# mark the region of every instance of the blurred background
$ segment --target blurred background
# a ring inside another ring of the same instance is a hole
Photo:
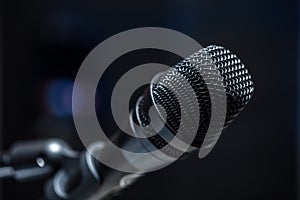
[[[189,0],[115,1],[81,1],[67,0],[63,1],[37,0],[1,0],[0,26],[1,93],[0,97],[1,111],[1,152],[5,152],[14,142],[21,140],[30,140],[55,137],[62,138],[77,150],[84,150],[74,127],[71,110],[71,98],[73,81],[83,60],[94,47],[107,38],[117,33],[133,28],[148,26],[154,26],[170,28],[188,35],[195,39],[203,46],[211,44],[220,44],[232,49],[242,59],[252,75],[255,83],[255,94],[251,102],[229,128],[225,130],[214,150],[204,159],[199,160],[195,154],[164,169],[149,174],[132,187],[122,193],[117,199],[142,199],[146,200],[163,199],[240,200],[281,199],[292,200],[299,199],[299,186],[297,180],[299,170],[297,148],[300,144],[300,138],[296,136],[300,110],[297,106],[299,88],[298,73],[299,61],[298,18],[298,4],[297,0],[273,1],[250,0],[240,1],[236,0],[220,1]],[[3,180],[1,199],[38,199],[43,196],[43,186],[44,180],[23,184],[10,180]],[[145,52],[139,57],[150,60],[157,58],[157,52]],[[100,111],[105,98],[106,93],[102,92],[98,97]],[[119,64],[132,64],[134,56],[130,55]],[[176,60],[170,55],[165,63],[174,64]],[[112,81],[107,78],[103,80],[109,86]],[[121,70],[115,67],[111,73]]]

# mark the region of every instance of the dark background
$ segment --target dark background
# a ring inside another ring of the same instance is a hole
[[[200,161],[195,154],[185,160],[174,164],[162,170],[151,173],[116,199],[200,199],[204,200],[267,199],[281,199],[292,200],[297,199],[297,176],[299,169],[297,165],[297,93],[298,25],[298,2],[290,0],[281,1],[267,0],[225,1],[177,0],[127,1],[81,1],[67,0],[63,1],[37,0],[1,0],[1,82],[2,152],[16,141],[42,138],[59,137],[69,142],[75,150],[82,148],[74,127],[71,114],[71,101],[72,83],[79,67],[86,55],[98,44],[105,39],[115,34],[128,29],[147,26],[156,26],[174,29],[192,37],[204,46],[210,44],[221,44],[235,51],[244,62],[251,73],[255,83],[255,95],[247,107],[228,129],[224,132],[214,150],[205,158]],[[7,180],[2,182],[2,199],[37,199],[43,195],[42,185],[44,181],[22,184]]]

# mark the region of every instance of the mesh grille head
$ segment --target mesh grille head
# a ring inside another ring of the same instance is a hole
[[[212,113],[212,102],[219,104],[225,104],[227,109],[225,118],[225,122],[223,125],[221,118],[212,120],[216,123],[221,123],[222,128],[226,127],[239,113],[249,101],[254,91],[253,83],[250,75],[242,62],[236,55],[226,48],[219,46],[211,45],[195,53],[177,64],[171,69],[161,74],[157,80],[150,94],[146,93],[143,100],[139,104],[138,114],[142,120],[143,126],[148,127],[151,120],[148,114],[148,110],[153,103],[162,105],[166,114],[166,124],[176,136],[185,141],[191,132],[196,131],[197,133],[193,140],[192,145],[196,147],[201,147],[210,125]],[[148,138],[156,147],[162,149],[168,144],[159,134]],[[226,96],[224,103],[218,96],[223,91]],[[166,149],[168,153],[176,153],[175,149]],[[187,80],[189,86],[185,85],[181,79]],[[212,64],[205,63],[208,57]],[[180,105],[177,97],[181,98],[182,105]],[[192,97],[194,95],[196,99],[196,104]],[[214,132],[222,131],[216,128]],[[184,128],[178,130],[179,126]],[[200,116],[196,115],[200,112]]]

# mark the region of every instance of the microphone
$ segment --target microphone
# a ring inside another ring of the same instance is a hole
[[[64,173],[59,173],[53,180],[48,182],[46,192],[48,199],[97,199],[102,199],[122,189],[127,187],[145,172],[161,168],[192,151],[199,150],[199,157],[202,158],[208,154],[216,143],[223,129],[231,123],[249,101],[254,91],[253,82],[251,76],[240,59],[230,50],[221,46],[211,45],[202,49],[181,61],[167,71],[157,74],[153,79],[149,87],[137,101],[129,116],[130,125],[136,138],[123,134],[117,133],[110,139],[118,146],[135,153],[148,153],[147,156],[133,157],[113,151],[110,145],[99,142],[90,146],[89,151],[99,155],[102,159],[111,160],[117,165],[126,165],[123,163],[130,163],[131,167],[136,169],[136,173],[126,173],[111,168],[101,163],[88,152],[82,154],[81,163],[77,168],[76,178],[65,169]],[[78,179],[78,173],[84,178]]]

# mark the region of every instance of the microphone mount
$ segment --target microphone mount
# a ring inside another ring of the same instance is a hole
[[[135,182],[143,174],[131,174],[118,171],[101,164],[87,151],[79,152],[72,149],[64,142],[58,139],[43,140],[20,142],[15,143],[8,152],[3,155],[0,162],[0,179],[13,179],[21,183],[39,180],[47,180],[45,184],[45,195],[44,199],[49,200],[72,200],[95,199],[106,199],[119,194],[119,191],[126,188]],[[100,153],[104,150],[105,146],[104,142],[97,142],[90,146],[90,151],[96,151]]]

